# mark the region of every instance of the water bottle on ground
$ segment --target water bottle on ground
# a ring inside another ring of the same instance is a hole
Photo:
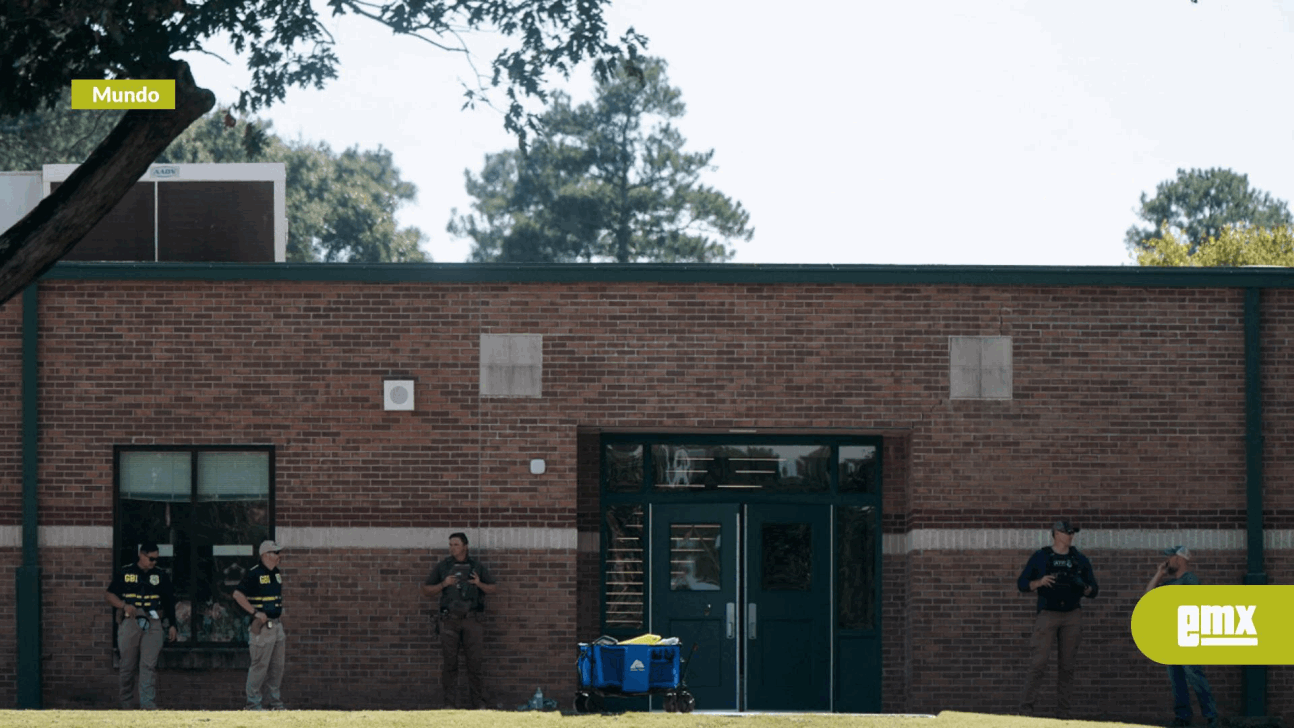
[[[544,700],[542,688],[538,686],[530,702],[530,708],[534,710],[542,710],[544,706]]]

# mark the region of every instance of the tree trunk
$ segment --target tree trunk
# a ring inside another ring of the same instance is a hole
[[[114,129],[75,172],[33,210],[0,236],[0,306],[48,270],[80,241],[125,195],[176,137],[215,105],[213,92],[197,87],[186,63],[175,60],[167,72],[154,77],[176,79],[176,109],[163,111],[149,110],[129,110]]]

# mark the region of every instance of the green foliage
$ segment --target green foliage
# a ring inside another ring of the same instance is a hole
[[[283,99],[289,87],[321,87],[337,73],[333,40],[312,0],[223,0],[219,2],[192,2],[188,0],[9,0],[0,5],[0,68],[10,69],[0,76],[0,117],[35,111],[58,98],[74,79],[131,78],[170,78],[168,66],[175,53],[202,52],[212,37],[226,37],[251,73],[251,86],[241,92],[237,108],[250,112]],[[358,0],[328,0],[331,15],[358,15],[380,22],[398,33],[418,37],[439,48],[467,55],[462,35],[472,31],[502,34],[517,42],[494,57],[487,85],[504,87],[509,103],[505,123],[509,129],[523,133],[526,116],[520,100],[525,96],[544,97],[543,82],[550,71],[566,76],[574,65],[591,58],[601,73],[612,71],[626,54],[631,61],[646,40],[631,30],[620,39],[625,48],[607,41],[603,9],[610,0],[403,0],[381,3]],[[468,105],[486,97],[487,77],[482,73],[476,89],[466,89]]]
[[[283,162],[286,170],[286,204],[289,227],[287,258],[289,262],[422,262],[428,258],[418,247],[426,237],[417,227],[399,228],[394,215],[401,206],[416,199],[416,186],[402,179],[389,149],[363,150],[353,147],[337,154],[325,144],[300,141],[286,142],[276,135],[268,121],[236,122],[228,112],[216,109],[188,127],[157,159],[157,163],[222,163]],[[38,169],[46,163],[83,163],[122,112],[72,110],[66,106],[13,118],[0,126],[0,170]]]
[[[251,86],[240,93],[238,109],[249,112],[284,98],[288,87],[320,87],[337,73],[332,37],[311,0],[0,0],[0,119],[50,108],[75,79],[175,79],[175,111],[127,111],[74,174],[28,215],[0,234],[0,304],[9,299],[57,262],[117,204],[165,147],[215,106],[215,95],[197,84],[187,64],[174,56],[187,52],[204,52],[211,39],[226,37],[251,74]],[[504,126],[519,135],[522,147],[536,119],[521,106],[523,97],[546,98],[542,87],[551,71],[567,78],[573,65],[591,59],[596,73],[604,79],[624,62],[631,67],[645,40],[630,28],[617,44],[608,41],[602,10],[611,0],[394,0],[377,4],[367,0],[327,0],[333,15],[356,14],[471,59],[463,38],[472,32],[499,33],[513,43],[493,58],[489,86],[503,87],[509,101]],[[326,257],[368,260],[378,253],[364,241],[347,241],[345,250],[321,237]],[[466,88],[467,106],[488,99],[485,76],[478,73],[477,88]],[[412,257],[411,236],[397,234],[391,249]],[[380,149],[376,160],[360,154],[347,167],[384,166]],[[369,227],[355,226],[380,237],[388,231],[377,214]]]
[[[1161,236],[1161,230],[1167,229],[1184,239],[1191,252],[1207,240],[1221,236],[1227,226],[1236,225],[1260,228],[1276,228],[1294,223],[1285,201],[1272,198],[1270,194],[1249,187],[1247,175],[1237,174],[1228,169],[1214,168],[1206,170],[1178,170],[1176,179],[1159,183],[1153,199],[1142,193],[1138,216],[1149,225],[1143,228],[1133,226],[1127,232],[1125,240],[1130,250],[1135,253],[1147,250],[1151,241]]]
[[[43,164],[66,163],[81,163],[118,122],[124,112],[117,110],[70,111],[70,86],[53,106],[19,116],[0,119],[0,171],[40,170]]]
[[[1220,236],[1211,238],[1194,247],[1189,240],[1164,227],[1159,236],[1146,241],[1144,249],[1136,254],[1138,264],[1145,266],[1202,267],[1230,267],[1252,265],[1275,266],[1294,266],[1294,226],[1271,228],[1259,228],[1230,225],[1224,228]]]
[[[734,255],[723,241],[750,240],[749,216],[742,206],[714,189],[699,183],[700,172],[709,168],[714,152],[684,152],[685,140],[672,123],[686,111],[679,90],[668,85],[664,60],[647,58],[639,66],[622,68],[612,77],[598,82],[595,101],[572,108],[570,97],[558,92],[541,118],[543,132],[527,149],[489,154],[479,178],[466,171],[466,190],[475,200],[472,214],[454,216],[447,228],[454,235],[473,238],[473,262],[661,261],[723,262]]]

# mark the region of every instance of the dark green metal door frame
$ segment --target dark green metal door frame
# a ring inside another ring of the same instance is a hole
[[[1267,584],[1267,576],[1264,569],[1263,488],[1264,475],[1264,455],[1261,344],[1261,289],[1249,288],[1245,290],[1244,313],[1245,347],[1246,490],[1247,568],[1244,584]],[[1267,666],[1245,666],[1242,675],[1242,686],[1246,716],[1266,716]]]
[[[835,585],[832,589],[831,639],[838,645],[843,638],[876,638],[876,678],[867,684],[880,691],[879,637],[881,633],[881,576],[882,572],[881,501],[884,484],[884,435],[814,432],[810,429],[795,433],[777,432],[700,432],[696,433],[620,432],[603,432],[599,439],[598,463],[603,464],[609,444],[641,445],[643,462],[640,484],[633,490],[613,491],[608,488],[608,473],[604,464],[600,465],[599,512],[602,522],[602,536],[599,570],[602,633],[614,636],[635,636],[638,632],[615,630],[607,625],[607,565],[610,534],[606,521],[607,509],[618,506],[640,506],[644,509],[643,556],[657,546],[651,536],[654,527],[649,508],[687,506],[703,509],[719,504],[734,505],[739,502],[752,507],[806,505],[873,508],[875,512],[874,549],[876,584],[871,595],[875,622],[867,629],[842,629],[837,626]],[[807,493],[791,492],[773,494],[720,492],[663,493],[652,489],[654,462],[650,446],[659,444],[716,445],[747,444],[810,444],[830,446],[833,453],[829,461],[831,487],[828,491]],[[875,446],[874,481],[866,492],[840,492],[839,448],[848,445]],[[840,690],[855,691],[859,687],[849,680],[858,676],[836,672],[835,677],[836,705],[841,706]],[[644,579],[644,622],[655,604],[649,580]],[[838,549],[834,534],[827,550]],[[879,692],[875,698],[875,710],[879,713]]]
[[[22,455],[23,463],[22,518],[22,563],[16,574],[16,633],[18,653],[17,676],[17,708],[22,709],[42,709],[41,612],[41,579],[38,555],[38,317],[38,283],[33,282],[24,291],[22,301],[23,322],[22,345]]]

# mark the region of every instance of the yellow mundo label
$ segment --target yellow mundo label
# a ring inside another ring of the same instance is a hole
[[[1170,665],[1294,665],[1294,622],[1286,618],[1294,607],[1294,585],[1172,585],[1154,589],[1142,597],[1135,607],[1131,622],[1132,635],[1139,650],[1154,662]]]
[[[72,81],[71,109],[148,109],[171,110],[175,109],[175,81],[159,79],[141,80],[93,80],[77,79]]]

